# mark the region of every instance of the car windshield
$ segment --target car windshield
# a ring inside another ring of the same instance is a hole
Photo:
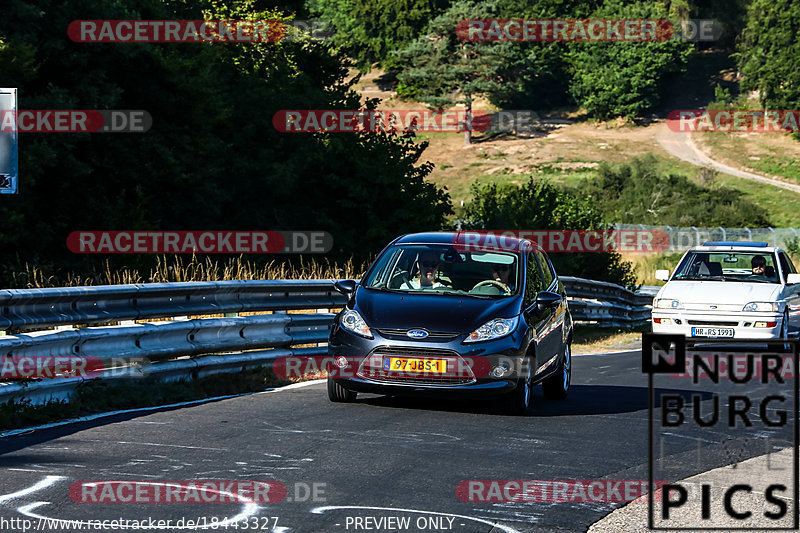
[[[676,270],[673,280],[705,280],[765,283],[780,283],[773,252],[742,252],[738,251],[724,252],[696,252],[688,253]]]
[[[451,245],[428,245],[417,244],[392,246],[377,259],[373,267],[362,282],[363,287],[391,291],[447,295],[452,294],[484,298],[499,298],[511,296],[518,293],[520,278],[518,257],[515,253],[499,252],[472,252],[458,251]]]

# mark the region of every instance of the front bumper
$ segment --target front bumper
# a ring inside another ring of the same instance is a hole
[[[715,337],[692,336],[692,327],[715,328],[730,328],[734,330],[734,339],[780,339],[783,326],[783,315],[776,313],[711,313],[692,311],[678,311],[655,309],[652,312],[651,322],[654,333],[680,334],[690,338],[717,338]],[[774,326],[766,327],[756,327],[757,323],[769,324],[774,322]]]
[[[354,335],[334,325],[328,344],[328,356],[334,361],[342,357],[347,360],[347,366],[334,368],[329,374],[342,386],[352,391],[385,394],[397,394],[421,392],[444,394],[494,396],[513,390],[517,385],[525,354],[525,335],[521,328],[503,338],[486,342],[463,344],[464,334],[448,339],[435,339],[415,340],[395,335],[382,335],[379,330],[373,329],[374,340]],[[384,370],[382,362],[388,356],[424,359],[445,359],[448,363],[446,375],[399,373]],[[493,376],[491,371],[500,366],[508,369],[502,376]]]

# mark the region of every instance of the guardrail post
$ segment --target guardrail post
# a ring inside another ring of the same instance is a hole
[[[674,243],[672,231],[672,227],[668,225],[666,225],[667,230],[669,235],[670,247],[669,246],[670,251],[674,251]]]

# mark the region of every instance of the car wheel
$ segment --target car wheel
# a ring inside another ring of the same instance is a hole
[[[335,381],[335,379],[328,377],[327,382],[327,388],[329,400],[333,402],[340,402],[344,403],[353,402],[357,396],[357,392],[346,389]]]
[[[788,312],[785,311],[783,317],[782,321],[781,334],[780,338],[784,341],[788,341]],[[790,345],[787,343],[770,343],[767,350],[781,352],[790,350]]]
[[[517,387],[506,396],[506,409],[509,414],[519,416],[525,416],[530,414],[532,406],[533,374],[533,367],[529,359],[524,361],[523,377],[518,380]]]
[[[546,379],[543,383],[543,391],[546,398],[560,400],[566,398],[571,382],[571,345],[566,343],[563,357],[559,364],[559,368],[552,377]]]

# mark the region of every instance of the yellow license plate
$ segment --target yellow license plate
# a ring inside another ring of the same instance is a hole
[[[420,359],[408,358],[386,357],[384,360],[384,371],[424,372],[429,373],[445,373],[447,368],[447,362],[444,360]]]

